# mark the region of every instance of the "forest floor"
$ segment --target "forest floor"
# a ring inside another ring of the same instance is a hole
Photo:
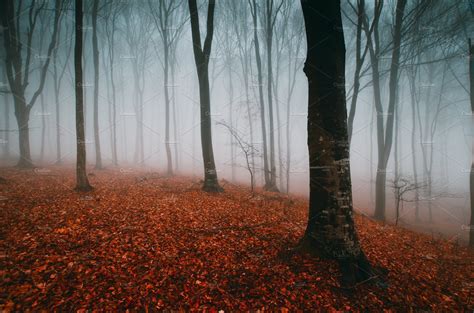
[[[303,198],[259,191],[253,197],[247,188],[223,181],[224,193],[208,194],[201,191],[199,179],[179,177],[167,178],[153,172],[111,169],[90,172],[89,177],[96,190],[90,193],[74,193],[74,169],[61,167],[28,170],[0,168],[0,228],[0,310],[9,311],[39,310],[82,311],[93,309],[171,309],[218,311],[265,310],[355,310],[364,309],[379,311],[384,308],[403,312],[409,309],[437,311],[456,310],[472,311],[474,307],[474,253],[453,243],[397,227],[382,224],[360,215],[356,215],[356,224],[362,245],[371,263],[388,269],[388,289],[366,283],[350,291],[340,289],[338,265],[333,262],[291,252],[304,232],[307,215],[307,201]]]

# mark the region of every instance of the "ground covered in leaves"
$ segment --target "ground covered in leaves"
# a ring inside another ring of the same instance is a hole
[[[357,215],[356,222],[362,244],[370,261],[375,265],[388,269],[388,289],[364,283],[351,291],[340,289],[338,280],[339,272],[336,263],[291,252],[304,232],[308,203],[301,198],[261,192],[252,196],[247,188],[224,182],[225,194],[207,194],[201,191],[199,180],[181,177],[167,178],[151,171],[126,169],[90,170],[89,178],[95,189],[92,193],[74,193],[74,170],[57,167],[30,170],[0,169],[0,228],[0,308],[7,310],[43,309],[67,311],[98,309],[173,309],[218,311],[265,310],[351,310],[366,309],[379,311],[383,308],[404,311],[410,308],[418,310],[474,310],[473,292],[474,254],[454,244],[399,228],[383,225]]]

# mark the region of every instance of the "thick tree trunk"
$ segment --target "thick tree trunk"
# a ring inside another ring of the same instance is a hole
[[[371,266],[360,246],[353,219],[351,184],[345,91],[345,49],[339,1],[309,1],[301,0],[306,28],[308,50],[304,70],[307,76],[309,85],[308,104],[308,138],[310,177],[310,199],[307,229],[301,243],[304,250],[308,250],[322,256],[339,260],[343,276],[343,285],[353,285],[372,276]],[[321,44],[321,38],[325,38],[324,44]]]
[[[209,76],[208,67],[211,50],[214,25],[213,26],[214,16],[215,0],[209,0],[207,19],[207,32],[203,48],[201,48],[201,40],[200,35],[198,10],[196,0],[188,0],[190,14],[193,45],[194,56],[196,65],[199,84],[200,101],[201,133],[202,154],[204,165],[204,179],[203,190],[209,192],[220,192],[224,190],[218,185],[217,173],[215,165],[212,142],[211,119],[210,96]]]
[[[89,183],[86,171],[86,152],[84,128],[83,94],[82,51],[83,29],[83,0],[75,0],[75,42],[74,57],[75,79],[76,116],[76,142],[77,150],[76,173],[76,191],[89,191],[93,189]]]
[[[15,114],[19,131],[19,144],[20,158],[17,164],[18,167],[23,168],[30,168],[34,166],[31,160],[30,148],[29,133],[29,124],[30,110],[27,106],[25,102],[25,98],[21,95],[17,94],[14,98],[15,106]]]

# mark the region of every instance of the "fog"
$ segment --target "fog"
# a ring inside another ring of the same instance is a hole
[[[392,146],[386,170],[386,221],[451,239],[467,241],[470,215],[469,184],[472,158],[473,130],[469,85],[468,38],[473,36],[473,9],[467,1],[446,1],[436,0],[427,5],[422,1],[408,1],[402,33]],[[116,170],[118,175],[127,175],[137,170],[155,171],[163,175],[169,174],[169,162],[174,175],[204,177],[200,130],[200,100],[188,5],[185,1],[119,1],[100,2],[97,12],[98,60],[98,131],[103,168]],[[265,186],[263,158],[264,154],[259,93],[259,87],[263,88],[268,153],[271,154],[270,140],[274,140],[276,185],[280,192],[307,196],[309,191],[307,132],[307,79],[303,71],[306,52],[303,18],[299,1],[276,1],[269,18],[265,1],[257,1],[257,26],[263,81],[260,87],[256,61],[254,31],[250,1],[218,0],[215,9],[214,31],[209,66],[213,150],[218,179],[250,186],[250,177],[244,152],[235,135],[251,150],[250,157],[257,187]],[[48,56],[48,51],[53,32],[54,1],[36,1],[37,19],[32,37],[28,43],[31,23],[30,1],[25,1],[19,22],[22,62],[30,55],[29,68],[21,70],[29,74],[24,94],[28,102],[41,85],[41,74],[48,59],[44,85],[30,111],[29,126],[31,158],[38,174],[45,168],[53,169],[58,164],[73,168],[76,160],[76,135],[74,79],[74,5],[70,0],[64,3],[58,26],[57,42]],[[378,164],[376,107],[374,101],[373,75],[366,30],[361,29],[360,51],[364,57],[360,72],[360,89],[357,96],[350,149],[353,198],[355,210],[371,216],[375,207],[375,182]],[[97,142],[94,136],[94,109],[93,0],[84,3],[84,45],[83,50],[85,131],[88,171],[96,166]],[[1,166],[15,166],[20,158],[19,135],[12,90],[6,71],[5,28],[2,28],[1,49]],[[377,56],[379,67],[381,99],[384,110],[382,114],[386,125],[390,91],[389,80],[395,18],[395,1],[385,1],[378,24],[380,52]],[[356,70],[357,30],[357,1],[342,1],[346,56],[346,89],[348,113],[354,96],[354,75]],[[415,186],[401,197],[400,218],[396,221],[396,194],[393,185],[403,180]],[[206,36],[207,2],[198,1],[202,42]],[[374,4],[368,0],[365,9],[369,28],[374,18]],[[268,48],[267,17],[274,21],[271,52]],[[270,124],[268,83],[271,87],[273,128]],[[268,53],[271,53],[272,80],[268,79]],[[165,54],[164,34],[172,39]],[[169,10],[166,22],[161,8]],[[419,221],[415,220],[416,207],[419,213]],[[167,145],[171,158],[167,157]]]

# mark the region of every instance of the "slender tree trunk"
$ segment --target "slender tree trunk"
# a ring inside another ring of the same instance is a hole
[[[229,121],[231,129],[234,129],[233,120],[233,109],[234,111],[233,104],[234,99],[233,95],[232,66],[230,59],[229,61],[228,67],[229,99]],[[234,137],[231,133],[230,136],[230,144],[231,166],[231,182],[235,182],[236,178],[235,157],[235,151],[234,153],[235,145]]]
[[[3,153],[4,159],[8,160],[10,156],[10,141],[9,143],[10,137],[10,94],[6,93],[4,93],[4,97],[5,113],[4,117],[5,119],[5,131],[3,137],[4,143],[3,141],[4,146]],[[5,82],[7,79],[5,70],[2,70],[4,79]]]
[[[54,91],[55,105],[56,131],[56,164],[61,164],[62,160],[61,148],[60,125],[60,113],[59,94],[60,90],[59,86],[59,82],[57,70],[57,47],[54,56],[53,70],[54,82]]]
[[[172,92],[172,96],[173,118],[173,136],[174,140],[175,166],[176,173],[179,169],[179,164],[178,143],[179,145],[178,136],[177,112],[176,98],[176,94],[175,89],[176,91],[175,80],[175,65],[173,61],[171,65],[171,69],[172,85],[173,85]]]
[[[193,45],[194,56],[196,65],[199,84],[201,128],[201,135],[202,153],[204,165],[204,179],[203,190],[209,192],[220,192],[224,190],[218,185],[217,173],[215,165],[212,142],[211,119],[210,97],[209,74],[208,68],[211,51],[213,33],[214,29],[214,18],[215,0],[209,0],[207,16],[207,32],[203,48],[201,48],[201,40],[200,35],[198,10],[196,0],[188,0],[190,14]]]
[[[349,142],[351,142],[353,130],[353,126],[355,115],[358,96],[359,91],[360,87],[360,75],[363,63],[363,59],[361,53],[361,43],[363,19],[365,18],[365,0],[357,0],[358,14],[358,19],[356,33],[356,64],[354,73],[353,90],[348,120],[348,130]]]
[[[76,177],[77,181],[75,190],[79,191],[89,191],[93,189],[89,183],[86,171],[86,152],[84,128],[83,94],[82,58],[83,22],[83,0],[75,0],[75,42],[74,57],[75,79],[76,116],[76,140],[77,150],[76,173]]]
[[[115,35],[116,11],[114,13],[111,24],[111,29],[109,33],[108,25],[106,25],[107,39],[108,43],[109,65],[110,71],[109,69],[112,104],[111,102],[112,116],[112,140],[111,144],[112,160],[113,165],[116,166],[118,165],[117,149],[117,115],[116,90],[114,70],[114,64],[115,56],[114,51]]]
[[[92,42],[93,52],[94,74],[94,93],[93,98],[94,112],[94,131],[95,153],[96,160],[95,169],[102,169],[102,161],[101,154],[99,120],[98,104],[99,84],[99,55],[97,33],[97,20],[99,0],[94,0],[93,4],[92,13]]]
[[[173,175],[173,171],[172,158],[170,144],[170,108],[169,85],[169,44],[167,34],[167,29],[164,29],[163,33],[164,41],[164,84],[165,106],[165,145],[167,160],[167,175]]]
[[[270,173],[269,169],[268,160],[267,141],[265,107],[264,103],[263,88],[263,80],[261,59],[259,43],[258,34],[258,14],[256,0],[252,0],[251,7],[251,11],[253,19],[254,33],[254,44],[256,60],[259,92],[260,112],[262,133],[263,155],[264,174],[265,186],[270,186],[271,184]]]
[[[44,92],[42,92],[40,96],[41,117],[41,140],[40,155],[40,159],[42,163],[44,160],[45,151],[46,137],[46,126],[47,128],[46,122],[46,118],[45,116],[46,112],[44,96]]]
[[[253,116],[251,110],[250,102],[249,85],[249,80],[248,61],[247,54],[244,55],[245,60],[243,60],[244,64],[243,69],[244,67],[244,74],[243,72],[244,77],[245,89],[246,105],[247,117],[249,125],[250,137],[250,141],[253,146],[254,142],[254,134],[252,116]],[[255,161],[255,153],[251,153],[251,167],[252,171],[251,180],[251,185],[254,186]]]
[[[409,78],[411,101],[412,126],[411,142],[412,156],[412,166],[414,178],[414,182],[415,186],[418,186],[418,178],[417,161],[416,154],[417,156],[416,147],[416,142],[415,138],[416,132],[416,83],[415,85],[416,74],[415,69],[410,70]],[[417,187],[415,193],[415,221],[418,222],[420,221],[419,214],[419,192]]]
[[[390,68],[389,87],[389,100],[387,113],[388,113],[383,143],[382,147],[379,144],[379,162],[376,180],[377,189],[376,194],[376,204],[374,217],[379,220],[385,220],[385,209],[386,173],[387,165],[391,150],[393,138],[394,120],[394,113],[398,88],[400,49],[402,34],[402,27],[404,12],[407,0],[397,0],[394,30],[393,48]],[[383,115],[377,118],[382,119],[382,134],[383,132]]]
[[[469,70],[470,92],[471,116],[471,130],[474,135],[474,46],[469,38]],[[469,245],[474,248],[474,143],[472,149],[471,161],[470,180],[470,201],[471,215],[469,231],[470,231],[469,241]]]
[[[360,246],[353,219],[351,184],[345,91],[345,50],[344,39],[339,1],[309,1],[301,0],[306,29],[308,51],[304,71],[308,79],[309,90],[308,99],[308,138],[310,177],[310,199],[307,229],[301,243],[304,250],[308,250],[322,256],[338,260],[341,266],[343,276],[342,283],[350,286],[373,275],[370,264]],[[326,39],[322,45],[321,41],[322,37]]]
[[[266,15],[266,27],[267,35],[266,39],[267,53],[267,70],[268,74],[267,81],[267,90],[269,113],[269,126],[270,148],[270,185],[266,185],[265,188],[270,191],[278,191],[276,184],[276,174],[275,151],[275,139],[274,132],[275,132],[273,111],[272,90],[273,73],[272,72],[272,52],[273,30],[271,14],[270,2],[272,3],[273,0],[266,0],[267,4],[266,9],[267,10]]]

